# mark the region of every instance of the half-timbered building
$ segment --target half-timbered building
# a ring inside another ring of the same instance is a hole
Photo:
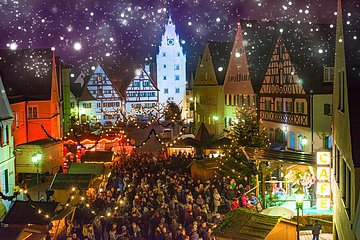
[[[84,86],[84,89],[81,96],[79,100],[79,112],[81,124],[88,121],[96,121],[100,123],[104,126],[114,125],[116,121],[120,115],[119,112],[122,105],[122,97],[120,93],[108,75],[100,65],[98,65],[88,81]]]
[[[144,68],[142,65],[137,69],[135,70],[135,74],[131,81],[127,85],[124,91],[125,101],[125,105],[126,111],[130,112],[133,109],[138,109],[140,108],[145,109],[149,109],[155,106],[159,101],[159,90],[154,82],[150,76],[150,68],[147,64]]]
[[[284,149],[289,149],[301,151],[312,152],[322,149],[327,149],[331,148],[331,116],[333,73],[334,62],[333,61],[335,30],[328,25],[291,24],[278,23],[274,23],[273,31],[276,33],[267,68],[259,90],[259,115],[267,127],[270,139]]]

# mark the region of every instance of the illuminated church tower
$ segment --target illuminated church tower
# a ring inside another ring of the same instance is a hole
[[[172,20],[170,13],[169,16],[162,39],[160,44],[158,53],[156,57],[157,69],[157,86],[159,90],[159,103],[164,103],[165,105],[167,101],[172,101],[179,105],[180,109],[184,106],[185,102],[186,88],[186,56],[184,52],[179,39],[179,35],[177,35],[175,29],[175,25]]]

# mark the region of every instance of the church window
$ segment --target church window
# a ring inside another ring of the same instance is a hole
[[[168,89],[166,87],[164,90],[165,95],[166,94],[168,94]]]
[[[180,65],[179,64],[175,64],[174,66],[174,70],[180,70]]]
[[[180,80],[180,76],[179,75],[175,75],[175,80]]]
[[[175,91],[175,93],[180,93],[180,88],[176,88]]]

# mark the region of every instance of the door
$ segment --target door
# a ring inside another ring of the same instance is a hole
[[[296,143],[295,136],[294,132],[289,132],[289,136],[290,148],[292,149],[296,149]]]

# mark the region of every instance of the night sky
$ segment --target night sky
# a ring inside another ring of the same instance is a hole
[[[335,23],[336,0],[190,0],[96,0],[0,0],[0,24],[1,28],[0,41],[0,48],[55,48],[55,53],[66,63],[78,69],[87,71],[98,62],[114,73],[118,73],[131,69],[135,66],[155,59],[156,48],[159,43],[168,14],[169,5],[180,37],[187,53],[190,70],[195,70],[197,61],[207,40],[232,41],[234,36],[238,19],[277,20],[283,20],[309,22]]]

